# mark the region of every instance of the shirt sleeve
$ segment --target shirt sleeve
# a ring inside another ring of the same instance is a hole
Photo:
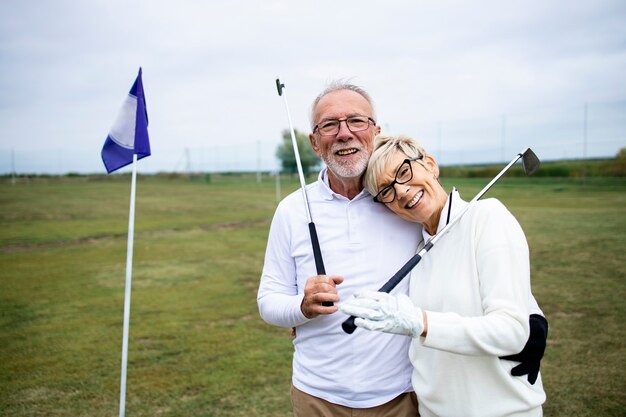
[[[478,280],[483,316],[465,317],[456,313],[427,311],[428,321],[428,334],[419,340],[425,346],[466,355],[491,355],[500,356],[517,353],[522,350],[529,335],[529,300],[533,297],[530,293],[530,273],[528,245],[522,229],[511,213],[497,200],[492,199],[484,201],[474,209],[476,213],[472,218],[472,246]]]
[[[283,205],[279,204],[271,224],[267,245],[264,265],[257,296],[257,302],[262,319],[270,324],[286,327],[294,327],[305,323],[309,320],[305,317],[300,308],[304,293],[298,293],[297,278],[295,263],[290,250],[291,240],[287,214]]]

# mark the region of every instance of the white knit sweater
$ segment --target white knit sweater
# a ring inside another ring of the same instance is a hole
[[[410,355],[414,368],[412,380],[419,402],[421,417],[440,416],[476,417],[507,416],[542,416],[541,405],[545,400],[541,377],[531,386],[526,376],[512,377],[509,372],[518,362],[502,360],[498,356],[519,353],[529,337],[528,317],[531,310],[529,251],[523,231],[514,216],[496,199],[478,201],[463,217],[424,257],[411,274],[410,295],[415,304],[427,312],[428,336],[413,339]],[[452,215],[466,204],[453,192]],[[446,203],[439,228],[444,227],[448,209]]]

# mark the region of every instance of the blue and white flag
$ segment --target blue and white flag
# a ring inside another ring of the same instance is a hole
[[[148,133],[147,129],[148,119],[144,94],[142,79],[142,71],[140,67],[138,75],[111,128],[101,152],[101,156],[108,173],[110,173],[133,162],[133,155],[136,154],[138,160],[151,155]]]

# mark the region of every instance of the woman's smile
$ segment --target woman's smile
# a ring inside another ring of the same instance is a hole
[[[414,197],[406,206],[409,209],[415,206],[421,199],[424,193],[423,189],[422,191],[421,189]]]

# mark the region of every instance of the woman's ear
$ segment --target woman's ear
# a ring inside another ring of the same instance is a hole
[[[440,172],[439,167],[434,158],[429,155],[423,158],[423,162],[429,171],[433,174],[435,178],[439,178],[439,174]]]

